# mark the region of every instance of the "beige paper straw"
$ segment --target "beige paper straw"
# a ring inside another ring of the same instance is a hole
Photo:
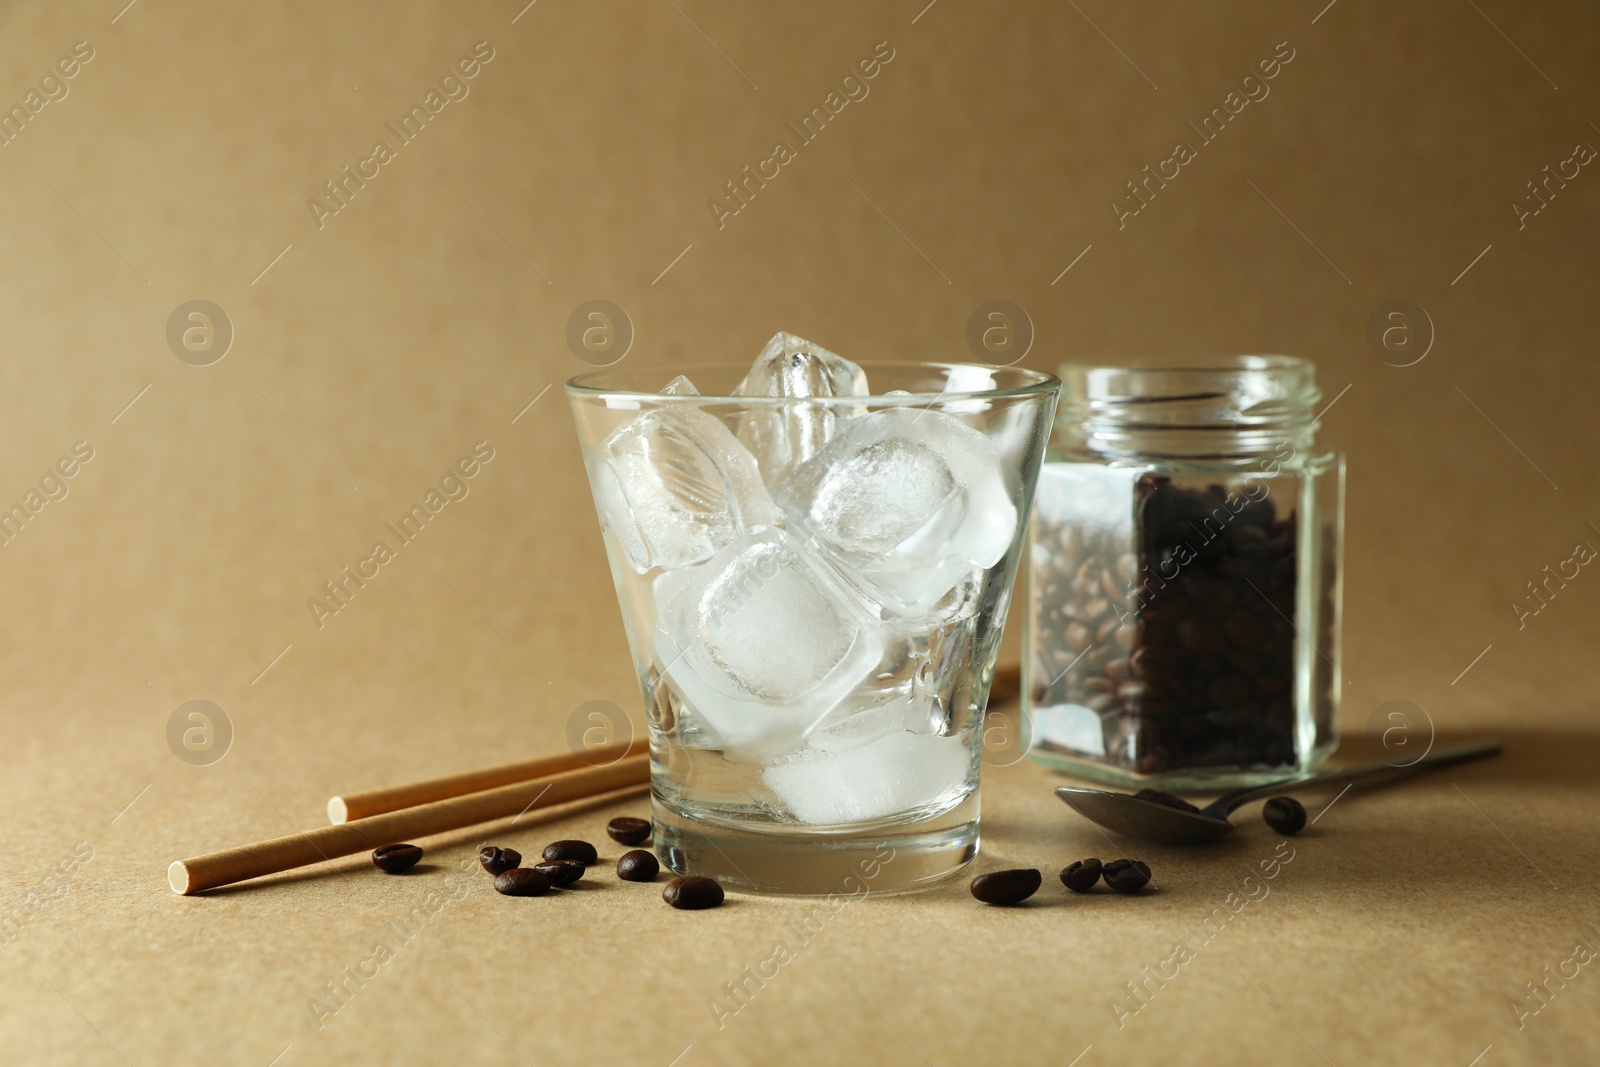
[[[337,825],[371,816],[577,769],[611,764],[648,750],[648,741],[641,738],[628,743],[619,743],[588,751],[540,758],[364,792],[334,796],[327,803],[329,823]]]
[[[606,766],[582,768],[325,827],[171,863],[167,873],[172,890],[185,896],[252,878],[284,871],[405,841],[625,789],[640,789],[648,784],[650,771],[648,755],[635,755]]]

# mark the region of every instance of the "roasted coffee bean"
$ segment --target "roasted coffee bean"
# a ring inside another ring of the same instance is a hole
[[[1225,619],[1224,627],[1230,640],[1238,647],[1249,648],[1258,644],[1265,639],[1268,634],[1267,627],[1258,615],[1244,611],[1235,611]]]
[[[480,863],[487,872],[493,875],[497,875],[520,866],[522,859],[521,854],[515,850],[498,848],[493,846],[484,846],[479,853]]]
[[[665,902],[675,908],[682,910],[697,910],[716,907],[724,901],[723,888],[713,879],[695,876],[686,876],[673,879],[665,887],[662,895]]]
[[[644,850],[632,850],[620,857],[617,864],[617,874],[620,879],[641,882],[653,881],[659,873],[659,862],[651,852]]]
[[[652,824],[649,820],[633,817],[619,817],[611,820],[607,825],[607,833],[613,840],[625,845],[637,845],[649,837],[652,831]]]
[[[1216,706],[1224,708],[1237,706],[1248,700],[1252,688],[1250,682],[1241,676],[1233,674],[1225,674],[1210,684],[1209,693],[1211,700]]]
[[[1225,634],[1220,626],[1213,620],[1202,615],[1193,615],[1178,624],[1178,636],[1184,648],[1199,658],[1210,659],[1224,654],[1227,647]]]
[[[1165,772],[1170,766],[1169,760],[1165,755],[1155,752],[1150,752],[1137,758],[1134,762],[1134,769],[1137,774],[1144,775],[1156,775]]]
[[[1196,806],[1181,798],[1169,793],[1153,789],[1146,788],[1140,790],[1135,794],[1138,798],[1151,801],[1181,810],[1192,812],[1200,811]]]
[[[502,894],[513,896],[534,896],[546,894],[551,888],[551,881],[545,874],[537,870],[518,867],[501,872],[496,876],[494,884],[496,890]]]
[[[412,868],[421,858],[424,852],[421,848],[412,844],[393,844],[379,847],[372,852],[372,862],[382,871],[392,874],[400,873]]]
[[[586,867],[581,861],[568,859],[551,861],[547,860],[534,865],[532,869],[546,875],[554,886],[560,887],[568,885],[580,879],[586,871]]]
[[[1075,652],[1081,652],[1089,646],[1092,640],[1092,634],[1088,626],[1079,621],[1072,621],[1064,631],[1064,639],[1067,645]]]
[[[1007,905],[1021,902],[1036,892],[1042,881],[1040,872],[1036,869],[1013,869],[986,873],[976,877],[971,881],[970,891],[975,898],[985,903],[999,905]]]
[[[1263,807],[1263,818],[1269,826],[1281,834],[1288,835],[1296,834],[1306,825],[1307,815],[1304,807],[1298,800],[1287,796],[1278,796],[1269,799]]]
[[[1150,882],[1150,869],[1145,862],[1125,859],[1117,859],[1102,866],[1102,875],[1107,885],[1117,892],[1127,894],[1137,893]]]
[[[1102,873],[1102,864],[1096,857],[1072,862],[1060,872],[1060,879],[1067,888],[1078,893],[1089,892],[1100,881]]]
[[[599,858],[593,844],[579,840],[561,840],[548,845],[543,851],[542,855],[545,860],[576,859],[587,865],[594,865]]]

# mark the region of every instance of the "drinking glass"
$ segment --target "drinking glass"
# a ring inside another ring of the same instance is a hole
[[[747,367],[726,365],[593,372],[573,379],[567,387],[649,727],[655,845],[667,867],[760,892],[821,894],[902,889],[941,878],[963,867],[977,852],[982,716],[1060,381],[1030,369],[935,363],[862,364],[874,395],[829,397],[734,396]]]

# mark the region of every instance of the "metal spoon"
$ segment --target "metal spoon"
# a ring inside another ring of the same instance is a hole
[[[1267,795],[1325,785],[1402,776],[1448,764],[1492,756],[1501,751],[1499,740],[1488,740],[1440,748],[1409,764],[1398,766],[1384,762],[1299,775],[1225,794],[1196,813],[1131,795],[1084,787],[1061,786],[1054,791],[1061,799],[1091,821],[1129,837],[1167,844],[1188,844],[1213,840],[1234,829],[1227,816],[1241,805]]]

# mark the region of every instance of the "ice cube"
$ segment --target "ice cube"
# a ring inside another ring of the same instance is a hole
[[[684,375],[678,375],[671,380],[660,391],[662,395],[685,396],[700,396],[699,392],[690,379]]]
[[[898,731],[927,734],[934,732],[935,707],[931,695],[919,692],[910,684],[892,689],[871,689],[848,697],[816,724],[806,738],[807,745],[814,749],[838,753],[860,748],[890,733]]]
[[[781,523],[782,518],[763,483],[753,457],[717,417],[684,403],[645,410],[618,429],[604,444],[604,469],[594,471],[597,505],[635,571],[642,574],[654,567],[676,568],[707,559],[744,530]],[[663,392],[669,395],[692,395],[693,385],[680,375]]]
[[[891,614],[913,617],[929,612],[974,570],[992,567],[1006,554],[1018,520],[998,451],[987,437],[955,417],[928,409],[889,408],[853,420],[778,487],[774,495],[796,531],[835,562],[874,601]]]
[[[714,734],[730,760],[764,760],[802,746],[804,735],[877,667],[884,650],[877,626],[856,597],[824,565],[781,529],[771,528],[739,536],[706,563],[658,575],[653,586],[660,615],[653,642],[662,669],[707,730]]]
[[[769,340],[758,355],[751,370],[733,391],[736,396],[776,396],[799,397],[868,396],[869,392],[865,373],[858,365],[814,343],[781,331]]]
[[[1104,728],[1100,716],[1086,706],[1069,703],[1047,706],[1035,706],[1031,712],[1031,737],[1089,755],[1101,756],[1105,755]]]
[[[965,791],[972,764],[971,753],[963,736],[922,736],[893,731],[860,748],[838,753],[810,751],[764,768],[761,779],[798,821],[813,825],[843,825],[879,819],[915,809],[924,808]]]
[[[733,389],[734,395],[748,397],[822,398],[869,395],[866,374],[855,363],[791,334],[778,333],[765,345],[747,376]],[[850,409],[835,410],[823,405],[790,404],[770,407],[756,406],[746,413],[740,423],[739,436],[757,458],[768,485],[775,485],[797,464],[809,458],[832,436],[841,420],[851,418],[857,413]]]

